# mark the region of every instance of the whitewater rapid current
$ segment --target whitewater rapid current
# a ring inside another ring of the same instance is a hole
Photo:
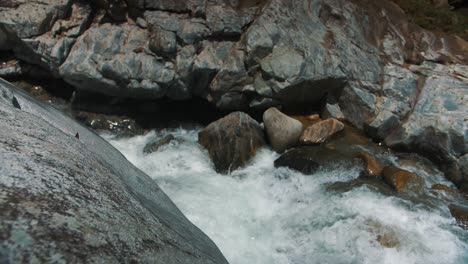
[[[327,192],[325,186],[330,183],[351,180],[359,176],[359,170],[344,164],[320,170],[311,176],[283,168],[274,168],[273,162],[279,155],[267,148],[261,149],[249,165],[228,175],[221,175],[216,173],[206,151],[197,144],[198,128],[186,129],[179,128],[154,131],[145,135],[131,138],[115,138],[110,135],[102,135],[126,156],[128,160],[152,177],[190,220],[202,230],[215,242],[231,264],[276,264],[296,263],[301,264],[322,263],[422,263],[468,263],[468,232],[458,228],[445,205],[428,207],[396,197],[384,195],[363,187],[342,193]],[[176,140],[151,154],[144,154],[143,149],[146,143],[155,138],[161,138],[169,134],[175,135]],[[382,246],[376,238],[389,235],[398,241],[390,248]],[[425,184],[443,181],[440,175],[431,175]]]

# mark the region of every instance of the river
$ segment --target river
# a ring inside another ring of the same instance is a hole
[[[321,169],[313,175],[306,175],[284,168],[274,168],[273,161],[280,155],[266,148],[261,149],[249,165],[227,176],[216,173],[206,151],[197,144],[198,128],[159,129],[145,135],[119,139],[107,134],[102,136],[126,156],[128,160],[152,177],[190,220],[207,234],[218,246],[231,264],[341,263],[468,263],[468,232],[456,226],[446,206],[441,203],[430,207],[398,197],[382,195],[363,186],[343,193],[328,192],[325,188],[329,183],[351,180],[359,176],[359,170],[347,164],[341,164]],[[144,154],[142,150],[151,139],[164,137],[169,134],[173,135],[178,139],[150,154]],[[395,237],[397,242],[390,248],[382,246],[378,241],[379,237]],[[431,175],[426,183],[445,182],[441,175]]]

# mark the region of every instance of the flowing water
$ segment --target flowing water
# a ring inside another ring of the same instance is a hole
[[[231,264],[343,263],[468,263],[468,233],[455,225],[446,206],[441,205],[430,207],[398,198],[385,196],[362,187],[343,193],[326,192],[325,186],[329,183],[354,179],[359,176],[359,170],[344,164],[322,169],[312,175],[306,175],[284,168],[273,168],[273,162],[279,155],[266,148],[260,150],[250,165],[227,176],[216,173],[206,151],[197,144],[198,129],[162,129],[142,136],[124,139],[114,138],[110,135],[102,135],[133,163],[152,177],[177,205],[186,216],[215,242]],[[169,134],[174,135],[178,140],[160,148],[156,153],[146,154],[142,151],[146,143],[155,138],[161,138]],[[384,247],[377,241],[379,237],[395,237],[397,242],[390,248]],[[430,175],[435,181],[442,181],[440,175]]]

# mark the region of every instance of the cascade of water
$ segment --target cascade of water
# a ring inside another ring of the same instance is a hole
[[[272,163],[279,155],[268,149],[262,149],[248,166],[233,173],[229,176],[216,174],[206,152],[197,144],[197,129],[187,130],[181,128],[164,130],[126,139],[114,139],[109,135],[103,135],[134,164],[153,178],[190,220],[212,238],[231,263],[383,263],[468,263],[468,232],[454,225],[454,221],[444,206],[430,208],[399,198],[386,196],[362,187],[343,193],[332,193],[325,190],[326,183],[355,179],[359,174],[358,170],[342,164],[320,170],[312,175],[305,175],[285,168],[275,169]],[[148,155],[142,151],[146,143],[155,137],[162,138],[170,133],[178,139],[162,147],[156,152]]]

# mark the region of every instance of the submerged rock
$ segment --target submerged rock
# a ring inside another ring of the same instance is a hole
[[[360,177],[351,181],[343,182],[336,182],[331,184],[326,187],[326,190],[329,191],[341,193],[350,191],[355,188],[359,188],[365,186],[371,190],[384,195],[390,196],[395,194],[395,192],[392,188],[382,181],[378,179],[369,177]]]
[[[344,124],[339,121],[335,119],[329,119],[322,121],[318,122],[306,128],[300,138],[300,142],[303,144],[320,144],[325,142],[329,139],[334,135],[344,129]]]
[[[379,222],[375,220],[370,220],[366,222],[366,223],[368,227],[368,231],[374,234],[376,234],[376,241],[382,246],[388,248],[394,248],[399,247],[401,243],[398,234],[395,230],[388,226],[386,226]]]
[[[152,153],[157,152],[160,147],[167,145],[172,142],[176,138],[172,135],[168,135],[160,139],[155,139],[153,140],[144,146],[143,153],[147,154],[151,154]]]
[[[300,136],[303,130],[303,126],[300,122],[295,119],[288,116],[282,113],[276,108],[272,107],[265,111],[263,115],[263,121],[265,128],[266,133],[268,137],[270,143],[275,151],[281,153],[288,149],[297,145]]]
[[[424,179],[416,174],[405,170],[394,167],[389,166],[384,168],[382,172],[383,177],[384,181],[388,184],[398,192],[402,192],[411,194],[412,193],[421,193],[425,187]]]
[[[246,113],[240,112],[234,112],[212,123],[200,132],[198,141],[203,147],[207,149],[210,157],[214,164],[216,171],[220,173],[229,173],[247,164],[250,159],[255,156],[257,149],[265,145],[264,132],[260,125]]]
[[[0,257],[0,263],[41,262],[73,262],[96,263],[110,262],[177,263],[228,263],[214,243],[187,219],[150,177],[128,162],[122,154],[98,136],[49,105],[39,102],[0,79],[0,157]],[[13,106],[13,98],[21,108]]]
[[[458,198],[459,196],[456,189],[454,189],[446,185],[440,184],[434,184],[431,188],[431,190],[436,191],[434,192],[442,193],[444,196],[445,197],[452,201]]]

